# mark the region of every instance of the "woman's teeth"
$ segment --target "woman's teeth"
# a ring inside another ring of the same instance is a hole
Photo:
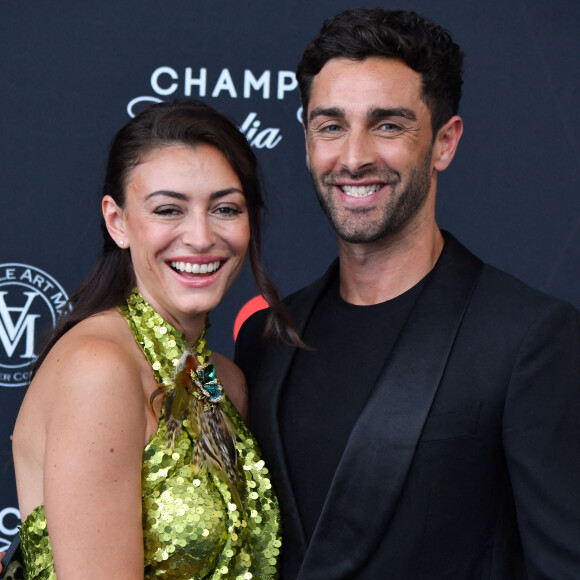
[[[212,273],[218,270],[222,262],[218,261],[213,262],[200,264],[198,263],[183,262],[171,261],[171,267],[179,272],[183,272],[197,274],[203,274]]]

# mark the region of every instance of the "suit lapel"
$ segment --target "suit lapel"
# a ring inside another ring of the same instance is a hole
[[[372,555],[395,509],[425,421],[445,368],[449,354],[481,270],[482,263],[450,236],[447,236],[444,251],[411,312],[404,329],[387,360],[371,396],[353,429],[332,483],[318,523],[298,576],[298,580],[331,580],[356,576],[356,572]],[[388,460],[376,461],[386,455]]]
[[[250,426],[259,441],[264,457],[275,458],[277,461],[269,461],[273,482],[283,507],[283,523],[284,545],[289,553],[305,555],[307,542],[290,480],[284,448],[281,436],[278,415],[280,395],[296,351],[294,347],[277,342],[268,345],[256,381],[252,404],[251,415],[261,419]],[[324,276],[296,295],[289,305],[290,314],[299,334],[302,335],[311,313],[316,303],[338,271],[338,259],[331,266]],[[295,576],[301,562],[302,558],[294,563],[296,567]]]

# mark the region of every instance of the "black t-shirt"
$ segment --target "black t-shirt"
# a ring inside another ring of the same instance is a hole
[[[359,306],[345,302],[339,295],[338,278],[329,288],[314,309],[304,333],[304,342],[315,350],[299,349],[293,363],[282,392],[280,408],[281,433],[288,463],[291,482],[307,537],[311,538],[335,472],[352,429],[370,394],[387,357],[397,338],[423,285],[423,281],[405,293],[389,301],[369,306]]]

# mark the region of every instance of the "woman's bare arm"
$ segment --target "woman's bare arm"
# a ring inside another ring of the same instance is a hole
[[[43,405],[29,404],[28,415],[19,418],[14,439],[34,418],[34,409],[44,423],[43,498],[57,576],[61,580],[88,578],[130,580],[143,578],[143,543],[141,513],[141,465],[147,423],[141,373],[130,350],[123,348],[123,343],[84,333],[79,330],[66,335],[52,350],[36,377],[29,394],[33,396],[38,393]]]

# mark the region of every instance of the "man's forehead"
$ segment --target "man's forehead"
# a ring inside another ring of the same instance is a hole
[[[371,57],[360,61],[343,58],[330,59],[313,79],[309,103],[309,117],[316,108],[333,108],[366,116],[381,109],[401,108],[420,109],[424,104],[421,97],[422,81],[421,76],[400,60],[381,57]]]
[[[402,59],[398,58],[378,56],[370,56],[360,59],[341,57],[330,58],[322,67],[318,74],[314,75],[314,79],[321,77],[330,70],[335,71],[341,71],[345,74],[356,74],[357,70],[370,71],[376,69],[387,71],[405,71],[411,76],[417,76],[420,80],[420,75],[405,63]]]

